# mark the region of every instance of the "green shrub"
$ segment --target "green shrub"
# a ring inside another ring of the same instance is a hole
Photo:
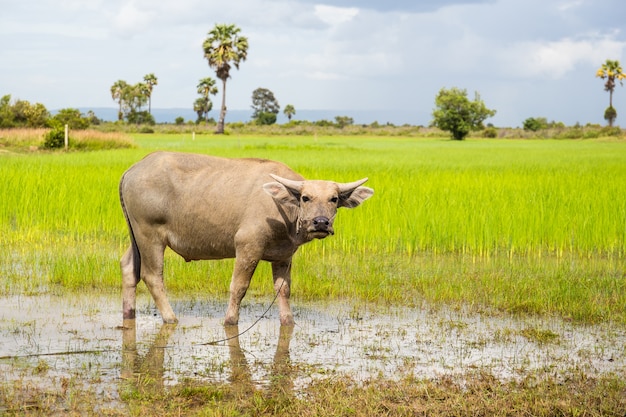
[[[59,122],[60,125],[64,125],[66,124],[72,129],[87,129],[90,125],[90,120],[82,115],[82,113],[77,109],[67,108],[59,110],[57,114],[53,118],[54,120]]]
[[[542,129],[547,129],[548,127],[548,123],[546,118],[541,117],[533,118],[535,117],[531,117],[524,120],[523,125],[523,129],[527,131],[531,131],[535,132]]]
[[[612,126],[606,126],[600,130],[600,136],[607,136],[618,137],[622,136],[622,132],[621,128]]]
[[[612,126],[617,116],[617,113],[614,107],[610,106],[605,110],[604,117],[604,118],[609,124],[609,126]]]
[[[496,128],[492,126],[488,127],[483,131],[483,136],[487,138],[497,138],[498,136],[498,132]]]
[[[56,149],[64,147],[65,141],[65,133],[64,128],[55,127],[46,134],[43,146],[47,149]]]
[[[262,112],[258,114],[258,115],[255,119],[255,123],[259,125],[271,125],[275,123],[276,123],[277,117],[275,113],[269,112]]]

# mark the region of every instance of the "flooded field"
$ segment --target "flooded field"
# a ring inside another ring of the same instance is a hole
[[[5,383],[18,380],[45,389],[59,389],[71,379],[112,402],[120,401],[120,382],[138,376],[148,378],[158,385],[172,385],[189,378],[205,381],[251,384],[262,388],[279,382],[294,390],[318,378],[345,374],[362,381],[374,378],[397,378],[408,375],[424,378],[466,374],[474,370],[485,370],[501,379],[522,378],[530,372],[566,378],[570,372],[583,372],[590,375],[609,373],[626,374],[626,329],[608,324],[588,326],[555,319],[485,315],[427,307],[416,309],[389,308],[341,303],[293,304],[296,327],[280,328],[275,306],[249,330],[250,326],[261,317],[270,303],[266,300],[247,299],[242,307],[240,326],[226,328],[221,325],[226,302],[176,300],[173,305],[180,321],[177,325],[164,325],[149,297],[145,294],[138,298],[138,319],[122,324],[119,297],[90,295],[85,297],[21,296],[0,299],[0,382]]]

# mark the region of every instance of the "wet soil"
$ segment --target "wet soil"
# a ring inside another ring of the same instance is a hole
[[[164,325],[148,295],[138,297],[138,318],[122,323],[120,298],[116,296],[17,296],[0,299],[0,373],[3,382],[21,379],[37,385],[56,384],[62,378],[72,378],[115,401],[120,381],[145,373],[160,384],[169,385],[188,378],[225,383],[243,379],[257,386],[271,385],[277,373],[289,373],[289,384],[293,387],[305,385],[314,379],[343,373],[359,380],[382,377],[391,379],[413,374],[418,378],[434,378],[445,375],[464,375],[474,370],[486,371],[501,379],[520,378],[532,373],[567,376],[569,372],[582,372],[592,375],[615,373],[626,375],[626,329],[615,324],[582,325],[563,320],[541,317],[517,317],[499,314],[479,314],[426,306],[410,309],[344,303],[293,303],[296,327],[280,327],[276,306],[261,318],[271,300],[244,299],[239,326],[224,327],[222,323],[226,300],[175,300],[173,305],[180,322],[176,325]]]

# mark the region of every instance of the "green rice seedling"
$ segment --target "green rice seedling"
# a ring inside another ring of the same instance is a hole
[[[128,244],[128,234],[119,205],[118,184],[123,171],[152,150],[161,149],[215,154],[219,156],[268,158],[284,162],[308,178],[350,181],[367,176],[376,195],[355,211],[338,213],[335,236],[303,246],[294,257],[293,299],[358,298],[366,302],[407,303],[417,305],[424,299],[435,302],[462,303],[524,313],[556,313],[579,320],[614,320],[626,322],[626,307],[623,263],[626,252],[626,141],[593,141],[538,140],[527,141],[418,139],[402,137],[326,136],[222,136],[186,134],[160,135],[133,135],[139,148],[83,153],[0,154],[0,243],[6,255],[0,261],[3,293],[51,291],[57,288],[119,288],[118,261]],[[172,253],[167,255],[165,279],[168,290],[184,294],[207,293],[222,297],[227,290],[232,268],[231,261],[186,263]],[[259,295],[273,294],[269,270],[262,265],[250,290]]]

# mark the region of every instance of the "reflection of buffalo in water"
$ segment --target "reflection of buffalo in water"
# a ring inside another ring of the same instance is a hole
[[[294,326],[281,326],[279,337],[269,380],[270,382],[270,389],[277,389],[284,393],[290,393],[293,388],[292,375],[292,370],[289,353],[289,346],[292,338]],[[226,335],[228,340],[231,370],[231,383],[239,388],[252,391],[254,384],[246,358],[240,346],[239,339],[239,330],[238,326],[225,326]]]
[[[168,342],[176,328],[176,324],[163,324],[153,341],[148,351],[144,356],[140,356],[137,349],[136,330],[135,320],[125,320],[123,328],[122,359],[121,379],[133,382],[136,387],[162,389],[164,385],[164,357]],[[271,389],[284,393],[290,393],[293,388],[289,351],[289,347],[293,332],[294,326],[281,326],[275,354],[269,378]],[[246,358],[240,346],[238,326],[225,326],[230,361],[231,373],[229,380],[235,389],[253,392],[255,384]]]
[[[136,325],[135,320],[124,320],[123,331],[122,358],[122,366],[121,375],[122,379],[132,379],[136,378],[138,383],[142,379],[151,383],[156,387],[163,388],[164,362],[165,349],[170,338],[176,328],[176,324],[163,324],[145,356],[140,357],[137,350],[136,335]]]

